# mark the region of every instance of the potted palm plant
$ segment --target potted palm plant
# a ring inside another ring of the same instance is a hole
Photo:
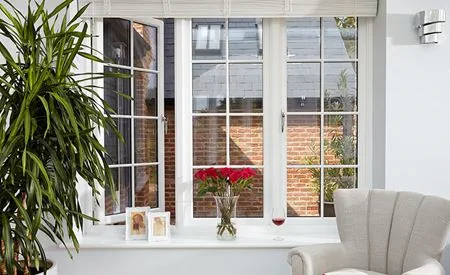
[[[5,0],[0,3],[0,59],[5,59],[0,66],[0,252],[0,274],[36,274],[52,270],[48,265],[45,251],[38,236],[39,231],[56,243],[66,244],[66,238],[78,250],[76,230],[82,229],[84,219],[94,219],[83,214],[80,205],[77,190],[78,179],[83,179],[92,189],[95,196],[99,194],[98,186],[114,189],[113,179],[105,159],[105,149],[95,135],[100,126],[114,132],[121,138],[110,115],[114,111],[97,95],[91,80],[104,77],[126,77],[118,74],[74,74],[74,60],[78,57],[101,63],[99,58],[91,54],[91,49],[84,44],[88,37],[87,24],[78,20],[87,7],[82,8],[71,18],[67,17],[69,6],[73,0],[62,1],[56,8],[50,11],[46,10],[44,2],[28,1],[28,10],[23,14],[9,2]],[[4,43],[12,45],[8,49]]]

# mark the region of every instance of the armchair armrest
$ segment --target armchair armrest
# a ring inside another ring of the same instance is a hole
[[[321,244],[297,247],[292,249],[289,253],[288,262],[292,267],[292,275],[321,275],[326,272],[336,270],[344,267],[348,267],[348,262],[344,246],[340,243],[331,243],[329,244]]]
[[[443,267],[438,261],[434,259],[430,259],[427,263],[417,268],[406,272],[401,275],[425,275],[423,274],[430,275],[445,275],[445,272]]]

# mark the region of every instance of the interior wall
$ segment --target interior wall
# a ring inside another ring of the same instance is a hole
[[[386,176],[386,189],[405,190],[450,197],[450,173],[447,172],[450,164],[450,125],[446,111],[449,107],[450,97],[450,55],[449,24],[446,22],[446,30],[442,37],[442,41],[436,45],[420,45],[414,22],[416,13],[422,10],[437,8],[444,9],[450,15],[450,1],[442,0],[387,0],[386,28],[386,108],[385,112],[386,120],[386,158],[385,162]]]
[[[386,108],[386,0],[379,0],[378,16],[374,18],[373,25],[373,93],[372,97],[373,123],[373,130],[372,134],[373,142],[373,157],[372,161],[373,167],[372,176],[373,174],[373,180],[372,184],[373,188],[385,189],[385,161],[386,131],[385,132]]]
[[[440,43],[436,45],[420,45],[415,24],[415,14],[422,10],[433,9],[444,9],[450,15],[450,2],[445,0],[379,0],[379,13],[374,22],[374,144],[374,187],[418,192],[446,197],[450,197],[450,173],[446,173],[450,163],[450,127],[446,113],[450,100],[450,41],[449,37],[450,25],[447,20],[445,32]],[[450,266],[450,239],[441,261],[449,274]]]
[[[254,274],[263,275],[288,275],[292,273],[287,261],[288,249],[209,249],[161,249],[83,249],[80,254],[74,256],[74,260],[70,260],[66,253],[60,249],[49,251],[50,257],[58,263],[58,274],[69,275],[93,274],[100,275],[130,274],[137,275],[212,275],[250,275]]]

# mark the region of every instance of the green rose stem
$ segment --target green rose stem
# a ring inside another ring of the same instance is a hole
[[[228,196],[226,197],[221,197],[217,198],[217,202],[221,215],[220,222],[217,226],[217,234],[222,237],[225,231],[226,230],[231,236],[235,236],[237,231],[231,220],[235,207],[237,200],[237,198]]]

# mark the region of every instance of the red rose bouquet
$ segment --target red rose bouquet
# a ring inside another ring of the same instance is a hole
[[[199,183],[198,194],[199,196],[203,196],[209,193],[215,196],[239,196],[242,191],[246,189],[251,190],[251,185],[253,178],[256,174],[254,170],[250,168],[236,169],[227,167],[221,168],[211,168],[203,169],[195,173],[194,178]]]
[[[241,192],[247,189],[251,191],[251,184],[256,173],[252,168],[235,169],[226,167],[224,168],[209,168],[197,171],[194,176],[199,185],[198,190],[198,195],[203,196],[209,193],[214,196],[216,202],[218,219],[217,228],[217,238],[223,240],[232,240],[236,238],[236,227],[232,219],[235,215],[237,201]]]

